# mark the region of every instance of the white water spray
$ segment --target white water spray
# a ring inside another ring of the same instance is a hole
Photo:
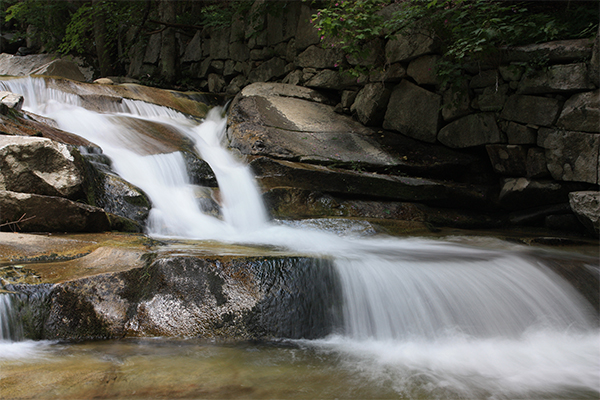
[[[376,379],[392,381],[401,395],[432,397],[447,388],[460,397],[526,397],[534,394],[559,392],[563,397],[571,389],[600,393],[600,363],[599,336],[588,305],[568,284],[532,259],[514,251],[485,250],[448,243],[415,239],[373,239],[336,236],[322,232],[295,229],[270,223],[249,169],[221,147],[226,121],[214,110],[200,126],[169,110],[137,102],[101,115],[81,108],[78,97],[44,89],[38,79],[1,82],[9,90],[26,95],[26,108],[56,120],[61,128],[79,135],[101,146],[112,159],[116,170],[122,177],[143,189],[151,198],[153,205],[148,226],[150,235],[275,245],[302,252],[334,258],[344,293],[344,330],[337,336],[309,344],[344,354],[343,361]],[[194,196],[194,189],[187,176],[181,153],[140,155],[133,151],[137,143],[123,139],[120,119],[125,117],[155,121],[170,126],[195,141],[197,151],[213,168],[219,184],[223,220],[202,213]],[[420,393],[412,393],[415,380],[420,382]]]

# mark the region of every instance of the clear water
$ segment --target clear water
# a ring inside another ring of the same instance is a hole
[[[344,328],[337,335],[313,341],[285,342],[270,346],[239,344],[231,346],[163,339],[152,341],[113,341],[89,344],[62,344],[39,342],[2,343],[0,354],[15,354],[14,347],[24,348],[22,357],[0,356],[3,387],[13,388],[20,385],[16,377],[29,371],[39,375],[49,365],[69,369],[72,362],[89,369],[89,390],[106,390],[106,396],[135,397],[137,393],[162,393],[155,382],[160,381],[169,397],[340,398],[597,398],[600,394],[600,336],[593,311],[569,285],[520,248],[507,246],[499,249],[420,239],[368,238],[335,235],[318,230],[303,230],[269,221],[250,170],[222,147],[226,122],[215,109],[201,125],[173,111],[139,102],[119,104],[102,114],[82,109],[77,97],[46,90],[40,80],[25,79],[0,82],[13,92],[26,94],[25,108],[56,120],[62,129],[76,133],[101,146],[119,174],[148,193],[153,203],[147,233],[153,236],[215,240],[229,243],[266,244],[333,258],[344,290]],[[123,118],[149,119],[169,126],[195,141],[197,152],[212,166],[219,183],[222,220],[201,212],[180,153],[145,155],[136,153],[138,143],[120,135]],[[81,396],[82,385],[70,385],[67,376],[58,372],[47,379],[57,379],[60,395]],[[225,353],[232,360],[228,368],[218,368]],[[105,384],[98,383],[91,377],[110,376]],[[202,376],[217,382],[212,386]],[[112,348],[120,349],[117,357]]]

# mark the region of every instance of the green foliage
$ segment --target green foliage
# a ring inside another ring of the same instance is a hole
[[[58,49],[58,51],[64,54],[72,53],[85,54],[94,49],[94,39],[93,28],[95,19],[101,17],[105,21],[106,34],[105,41],[109,46],[108,51],[113,54],[116,53],[115,48],[119,38],[128,27],[141,23],[141,10],[145,3],[138,1],[99,1],[92,3],[87,3],[80,6],[72,16],[67,26],[63,40]]]
[[[227,7],[226,5],[217,3],[217,4],[208,5],[202,8],[200,14],[200,25],[207,27],[211,27],[228,26],[231,22],[232,16],[233,18],[234,11],[231,7]]]
[[[367,41],[381,35],[385,26],[383,16],[378,13],[390,0],[357,0],[353,1],[345,0],[331,1],[328,7],[320,9],[312,17],[312,22],[321,34],[321,41],[333,47],[341,48],[348,55],[360,58],[369,56],[369,49],[362,45]]]
[[[22,0],[14,3],[7,8],[4,13],[6,22],[19,22],[26,26],[31,25],[37,28],[37,35],[47,50],[52,51],[56,50],[60,44],[65,34],[66,28],[72,14],[76,8],[73,4],[65,1]]]
[[[76,11],[66,29],[63,41],[57,50],[63,54],[67,54],[71,52],[83,53],[88,49],[92,48],[93,38],[92,30],[94,13],[91,4],[87,4],[82,6]]]
[[[406,0],[402,1],[378,0],[359,0],[353,1],[331,0],[313,16],[312,21],[321,34],[321,40],[325,46],[342,48],[347,54],[364,57],[369,48],[364,44],[377,36],[385,36],[393,40],[396,33],[409,30],[417,26],[429,32],[441,43],[443,57],[437,69],[443,83],[453,82],[462,75],[461,67],[468,62],[494,63],[500,47],[592,36],[598,28],[598,6],[592,7],[588,4],[576,5],[566,9],[550,2],[522,2],[479,0]],[[384,17],[387,5],[393,11],[389,17]]]

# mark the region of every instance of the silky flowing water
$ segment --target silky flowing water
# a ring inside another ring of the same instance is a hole
[[[112,160],[114,169],[125,179],[145,190],[153,202],[146,233],[162,239],[178,238],[273,246],[333,259],[343,292],[343,324],[335,335],[316,340],[287,340],[265,343],[214,343],[192,338],[182,339],[160,338],[77,343],[2,340],[0,344],[0,388],[14,390],[6,397],[16,397],[20,386],[37,398],[401,398],[566,398],[597,398],[600,394],[600,339],[595,310],[565,281],[549,270],[538,256],[520,246],[492,240],[431,240],[420,238],[363,237],[326,232],[314,225],[304,229],[270,221],[249,168],[224,148],[226,121],[215,108],[201,124],[167,108],[125,99],[102,114],[82,109],[78,97],[46,88],[43,80],[29,78],[0,82],[9,91],[25,94],[25,108],[55,120],[61,129],[77,134],[99,145]],[[219,184],[222,219],[201,212],[181,153],[138,154],[140,136],[127,133],[125,120],[131,119],[154,121],[179,131],[194,142],[197,153],[212,166]],[[5,294],[0,297],[2,332],[6,331],[3,309],[9,309]]]

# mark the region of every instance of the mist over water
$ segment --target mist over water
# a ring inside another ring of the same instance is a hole
[[[157,237],[170,237],[277,246],[333,259],[343,290],[344,301],[343,326],[335,336],[314,341],[298,341],[299,345],[338,355],[340,366],[375,381],[391,385],[399,395],[418,398],[445,397],[487,398],[597,396],[600,392],[600,337],[593,310],[571,286],[522,249],[497,249],[466,246],[448,242],[420,239],[371,238],[335,235],[327,232],[289,227],[270,221],[250,169],[223,147],[226,122],[219,109],[213,109],[201,125],[167,108],[127,100],[102,114],[83,109],[77,96],[46,89],[40,79],[25,79],[1,82],[7,89],[25,96],[24,108],[55,120],[61,129],[75,133],[99,145],[112,160],[114,169],[125,179],[143,189],[153,202],[148,224],[148,234]],[[180,152],[147,155],[136,152],[137,143],[122,135],[124,117],[147,120],[167,125],[193,140],[198,154],[211,165],[219,183],[221,219],[203,213],[195,196],[195,189],[187,175],[184,158]]]

